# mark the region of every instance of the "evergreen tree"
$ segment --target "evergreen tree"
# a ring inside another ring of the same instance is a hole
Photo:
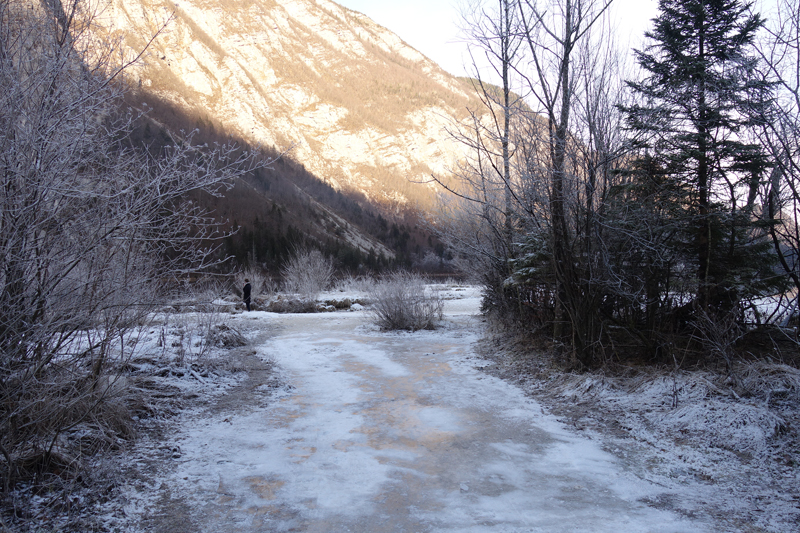
[[[674,246],[689,247],[689,264],[683,266],[696,282],[696,310],[700,312],[729,312],[748,291],[764,290],[755,283],[768,267],[771,257],[754,226],[752,212],[760,179],[766,169],[766,159],[758,146],[746,143],[747,131],[759,119],[760,103],[766,103],[771,93],[771,85],[756,74],[757,59],[751,50],[754,38],[764,19],[750,11],[751,4],[733,0],[659,0],[660,15],[654,20],[654,29],[646,34],[652,44],[643,51],[636,52],[638,62],[646,75],[641,82],[628,82],[641,103],[627,108],[628,122],[642,148],[664,171],[663,191],[681,191],[670,198],[682,212],[681,222],[692,237],[687,244],[684,238],[673,242]]]

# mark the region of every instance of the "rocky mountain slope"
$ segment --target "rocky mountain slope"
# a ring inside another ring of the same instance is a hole
[[[432,171],[443,176],[462,148],[447,137],[446,128],[465,114],[468,105],[474,107],[469,82],[453,77],[384,28],[364,16],[328,0],[112,0],[101,17],[105,32],[117,38],[129,51],[141,50],[167,18],[172,18],[128,76],[138,92],[159,97],[194,118],[197,128],[222,129],[251,142],[291,151],[291,157],[335,189],[361,191],[370,201],[395,208],[411,204],[425,207],[431,204],[431,186],[414,183],[426,179]]]

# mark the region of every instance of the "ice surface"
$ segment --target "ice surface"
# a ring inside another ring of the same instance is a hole
[[[175,430],[175,443],[181,447],[182,455],[162,486],[193,508],[192,519],[202,531],[432,531],[511,532],[515,531],[672,532],[715,530],[707,517],[688,518],[644,503],[665,498],[664,488],[634,476],[596,441],[577,435],[516,387],[476,369],[473,346],[481,331],[478,290],[444,291],[446,322],[441,330],[410,333],[385,333],[370,325],[365,311],[296,315],[247,312],[233,318],[245,329],[269,328],[276,334],[254,348],[258,356],[273,362],[285,386],[264,406],[242,406],[227,410],[186,412]]]

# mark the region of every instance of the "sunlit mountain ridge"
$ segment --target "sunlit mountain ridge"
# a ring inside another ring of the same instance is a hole
[[[433,173],[445,176],[463,149],[446,131],[466,115],[467,108],[475,104],[469,82],[452,76],[399,38],[364,15],[327,0],[190,0],[175,2],[151,0],[113,0],[100,18],[108,35],[120,41],[129,54],[147,48],[141,60],[126,74],[137,92],[159,97],[195,119],[196,127],[223,130],[253,143],[290,151],[291,157],[334,189],[359,191],[374,203],[390,206],[432,206],[433,186],[421,184]],[[169,18],[160,34],[146,46]]]

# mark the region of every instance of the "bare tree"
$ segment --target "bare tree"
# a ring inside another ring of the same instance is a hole
[[[137,116],[121,112],[124,87],[118,77],[125,63],[112,63],[108,52],[90,31],[94,18],[91,3],[82,1],[33,3],[23,0],[0,0],[0,287],[0,448],[5,464],[2,474],[7,489],[24,463],[46,470],[58,455],[60,435],[69,428],[99,416],[112,384],[106,373],[113,359],[130,355],[125,334],[162,300],[171,283],[189,271],[205,268],[218,260],[214,249],[215,225],[211,217],[188,199],[188,193],[199,190],[217,194],[250,164],[251,159],[230,147],[194,147],[191,134],[178,139],[161,154],[153,154],[128,142]]]
[[[800,291],[800,5],[790,0],[778,0],[774,11],[768,14],[765,26],[766,33],[757,44],[757,49],[762,61],[763,77],[774,81],[775,96],[771,108],[762,110],[763,117],[759,138],[770,154],[773,168],[762,197],[763,201],[762,216],[765,220],[779,220],[780,224],[771,224],[770,231],[780,263],[796,288]],[[751,204],[755,199],[755,194],[751,194]]]
[[[516,127],[513,122],[519,118],[517,111],[521,103],[521,97],[513,91],[512,78],[522,45],[517,0],[498,0],[494,2],[471,2],[466,6],[463,16],[473,62],[473,84],[482,105],[471,111],[469,120],[452,131],[453,136],[468,148],[466,158],[455,171],[455,180],[435,179],[458,198],[447,197],[442,204],[442,213],[449,213],[438,227],[447,236],[451,246],[474,267],[487,287],[487,298],[500,307],[507,305],[502,282],[510,273],[509,260],[513,257],[516,222],[516,191],[513,159],[515,155],[513,132]],[[473,227],[464,235],[465,224]],[[488,71],[483,71],[479,65],[488,65]]]
[[[581,60],[580,54],[591,51],[581,43],[590,42],[591,32],[610,5],[610,0],[558,0],[536,3],[526,0],[519,9],[525,26],[525,36],[528,47],[530,74],[524,74],[531,101],[535,102],[535,110],[543,115],[547,125],[545,138],[536,140],[544,146],[545,158],[543,166],[538,160],[531,170],[542,175],[548,184],[549,245],[552,256],[552,268],[556,282],[554,333],[556,339],[569,338],[578,359],[584,364],[590,364],[594,356],[594,347],[597,336],[596,313],[597,303],[582,281],[587,277],[576,254],[579,249],[577,238],[581,229],[570,215],[570,205],[576,202],[593,202],[594,192],[589,179],[589,198],[580,196],[588,191],[576,191],[577,180],[583,179],[581,163],[575,156],[575,141],[582,142],[592,151],[591,143],[600,139],[597,128],[589,127],[590,139],[574,139],[574,115],[581,102],[581,89],[589,99],[598,95],[587,92],[591,87],[581,87],[581,70],[594,67]],[[598,123],[586,114],[586,126]],[[583,111],[592,112],[592,105],[586,105]],[[587,170],[595,171],[591,164]]]
[[[494,291],[514,300],[505,309],[527,324],[551,325],[553,337],[573,348],[568,351],[586,365],[594,359],[600,330],[596,312],[601,298],[597,285],[602,247],[595,243],[601,236],[602,201],[610,186],[620,138],[613,98],[622,92],[613,72],[614,52],[600,26],[610,1],[556,0],[548,2],[518,1],[500,1],[493,10],[478,9],[468,24],[474,44],[494,66],[495,79],[503,85],[498,87],[479,79],[476,84],[484,107],[474,110],[469,124],[463,125],[458,136],[470,153],[450,190],[460,197],[459,207],[480,215],[470,226],[456,219],[448,227],[450,242],[457,242],[464,254],[478,250],[483,257],[495,257],[492,267],[483,271],[493,273]],[[487,303],[498,307],[501,298]]]

